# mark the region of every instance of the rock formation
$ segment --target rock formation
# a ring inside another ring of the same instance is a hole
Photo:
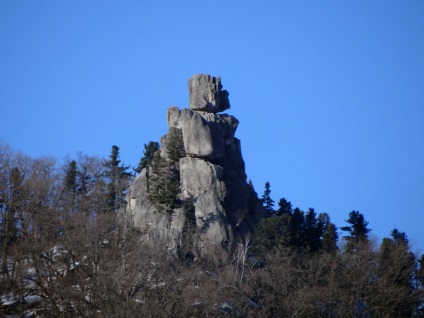
[[[203,257],[216,248],[232,252],[238,244],[244,244],[254,230],[257,223],[263,216],[264,211],[252,186],[246,183],[245,167],[241,152],[240,141],[234,136],[239,122],[235,117],[225,114],[216,114],[230,108],[228,92],[222,89],[220,78],[207,75],[196,75],[189,79],[189,88],[190,102],[189,109],[180,109],[171,106],[167,111],[168,133],[162,137],[160,150],[156,153],[149,168],[144,170],[136,177],[127,194],[127,212],[130,216],[134,226],[140,229],[147,239],[166,244],[172,255],[183,257]]]

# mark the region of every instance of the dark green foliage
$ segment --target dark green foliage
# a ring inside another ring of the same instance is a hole
[[[65,186],[67,190],[74,194],[76,193],[77,189],[77,164],[75,160],[72,160],[72,161],[68,163],[65,173],[66,173],[65,180]]]
[[[256,230],[254,238],[254,242],[252,252],[257,255],[263,255],[270,251],[279,246],[290,246],[291,236],[290,229],[291,217],[288,215],[284,215],[280,217],[274,216],[276,215],[271,215],[271,217],[262,219],[259,224]]]
[[[338,242],[338,235],[337,228],[335,224],[331,223],[330,216],[326,213],[320,213],[318,216],[318,226],[320,231],[322,231],[322,237],[321,246],[323,251],[329,253],[335,252],[338,248],[337,244]]]
[[[151,173],[149,173],[149,195],[150,199],[156,206],[160,210],[166,209],[167,210],[175,208],[180,204],[179,199],[180,188],[179,183],[180,179],[179,172],[174,162],[161,157],[160,151],[156,151],[152,160]]]
[[[305,246],[305,232],[304,225],[305,221],[304,212],[299,209],[300,208],[295,208],[293,211],[291,218],[290,227],[290,245],[297,247],[301,247]]]
[[[323,234],[322,224],[317,220],[315,212],[313,208],[310,208],[305,217],[304,231],[305,235],[305,245],[309,251],[313,252],[318,251],[321,247],[322,243],[321,242],[321,238]]]
[[[265,208],[267,212],[272,213],[274,212],[274,208],[273,210],[274,205],[274,201],[271,199],[270,195],[271,191],[270,188],[270,184],[271,183],[267,182],[265,184],[265,189],[263,195],[261,199],[262,203]]]
[[[325,228],[322,239],[322,247],[324,252],[331,253],[336,252],[338,248],[337,246],[338,236],[337,229],[336,225],[330,222],[328,222],[325,227]]]
[[[63,189],[64,191],[62,199],[65,211],[89,213],[92,207],[96,206],[95,210],[110,210],[110,207],[106,205],[107,188],[107,184],[110,180],[106,175],[107,170],[104,165],[105,160],[98,157],[79,154],[77,160],[68,161],[63,168],[64,175],[63,184]],[[101,198],[101,199],[94,200],[94,198]]]
[[[320,214],[320,220],[317,219],[315,211],[311,208],[306,214],[297,207],[290,213],[284,213],[279,216],[274,214],[271,217],[261,220],[255,234],[253,251],[260,254],[278,247],[291,247],[306,250],[310,252],[315,252],[323,249],[323,236],[327,234],[326,243],[326,251],[335,250],[337,245],[337,233],[326,233],[326,228],[327,224],[323,222],[324,217]],[[325,215],[327,218],[329,223],[329,216]],[[330,231],[334,230],[330,225]]]
[[[409,242],[409,241],[405,233],[406,232],[401,232],[396,228],[392,230],[391,234],[393,241],[397,244],[395,245],[400,245],[407,246]]]
[[[186,155],[183,139],[182,129],[175,127],[170,127],[167,135],[166,136],[166,148],[167,154],[169,159],[175,162],[178,162],[180,158],[185,157]]]
[[[152,174],[159,175],[163,161],[161,155],[161,150],[159,150],[155,152],[152,157],[150,173]]]
[[[351,211],[349,214],[349,218],[345,221],[350,225],[339,228],[343,231],[348,232],[349,235],[343,237],[347,242],[346,246],[347,250],[352,250],[356,244],[362,244],[367,243],[368,239],[368,234],[371,230],[367,228],[368,224],[365,220],[363,215],[357,211]]]
[[[367,235],[371,230],[367,228],[368,224],[368,223],[364,218],[363,214],[362,214],[357,211],[353,211],[349,213],[349,218],[345,221],[351,225],[349,226],[345,226],[340,229],[343,231],[347,231],[350,235],[347,237],[351,237],[357,239],[367,239]]]
[[[417,262],[414,254],[410,251],[406,234],[395,229],[391,233],[392,238],[384,238],[380,247],[378,273],[380,280],[385,284],[384,288],[395,291],[400,295],[405,292],[409,293],[413,291],[415,284],[415,279],[414,274]],[[399,301],[388,303],[385,298],[379,299],[381,306],[389,307],[390,305],[392,311],[397,313],[397,317],[410,317],[412,314],[412,310],[414,303],[414,299],[403,299]]]
[[[128,171],[129,167],[122,164],[119,158],[119,146],[113,145],[109,156],[109,160],[105,160],[103,164],[105,171],[105,175],[107,179],[107,194],[106,192],[107,200],[107,204],[109,211],[113,211],[123,206],[125,202],[125,194],[132,176]]]
[[[77,179],[78,173],[77,168],[77,164],[75,160],[70,161],[65,168],[65,187],[66,191],[68,191],[70,195],[71,207],[71,211],[74,212],[76,208],[76,197],[78,189],[78,183]]]
[[[140,173],[143,169],[151,165],[151,162],[153,158],[154,153],[158,150],[159,150],[159,144],[160,143],[151,141],[146,145],[145,143],[144,146],[143,157],[141,158],[137,168],[133,168],[133,169],[136,173]]]
[[[277,215],[280,216],[284,214],[286,214],[291,215],[292,211],[292,205],[290,201],[288,201],[284,198],[283,198],[279,200],[278,205],[279,207],[277,211]]]
[[[82,169],[81,170],[77,170],[77,175],[79,180],[78,193],[84,195],[88,193],[90,181],[94,180],[93,179],[93,176],[89,174],[88,167],[82,165]]]

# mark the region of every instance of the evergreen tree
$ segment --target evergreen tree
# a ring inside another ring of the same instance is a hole
[[[70,161],[65,169],[66,174],[65,179],[65,185],[66,189],[74,193],[77,191],[77,165],[75,160]]]
[[[71,196],[71,208],[72,212],[75,212],[76,204],[76,196],[78,188],[77,177],[78,172],[77,169],[77,164],[75,160],[70,161],[65,168],[65,188],[67,191]]]
[[[273,206],[274,208],[274,201],[271,199],[270,194],[271,192],[270,187],[270,183],[268,182],[265,183],[265,188],[264,193],[261,199],[262,203],[265,208],[266,211],[270,213],[273,213],[274,211]]]
[[[279,200],[278,205],[279,207],[277,211],[277,215],[280,216],[286,214],[291,215],[292,211],[292,205],[290,201],[288,201],[284,198],[283,198]]]
[[[312,252],[316,251],[321,248],[321,243],[322,229],[316,217],[316,214],[313,208],[310,208],[305,217],[304,231],[305,235],[305,244],[308,249]]]
[[[289,246],[290,242],[290,215],[284,215],[280,217],[274,216],[276,215],[272,215],[268,218],[265,218],[260,221],[256,230],[253,242],[252,252],[258,255],[263,255],[270,252],[273,249],[279,246]]]
[[[151,141],[146,145],[145,143],[144,146],[143,157],[141,158],[137,168],[133,168],[133,170],[137,173],[141,173],[141,171],[145,168],[149,167],[153,158],[154,153],[158,150],[159,150],[159,144],[160,143]]]
[[[349,214],[349,218],[345,221],[350,225],[339,228],[343,231],[348,232],[349,235],[345,236],[344,237],[347,242],[347,251],[352,251],[355,245],[359,243],[366,243],[368,240],[368,234],[371,230],[367,228],[368,224],[365,220],[363,215],[357,211],[351,211]]]
[[[167,135],[165,140],[166,146],[166,151],[169,159],[175,162],[178,162],[180,158],[185,157],[186,155],[183,139],[182,129],[175,127],[170,127]]]
[[[297,247],[301,247],[305,246],[305,234],[304,229],[305,219],[304,212],[298,208],[295,208],[291,216],[290,223],[290,245]]]
[[[392,238],[396,245],[408,246],[409,241],[405,233],[406,232],[401,232],[396,228],[392,230],[391,234]]]
[[[77,177],[79,181],[78,192],[80,194],[85,195],[88,193],[89,185],[93,180],[93,176],[89,173],[88,169],[89,168],[84,165],[82,165],[81,170],[77,170]]]
[[[414,287],[416,268],[416,259],[414,254],[410,251],[406,234],[395,228],[391,233],[391,238],[384,238],[380,247],[380,253],[378,271],[379,278],[385,290],[391,290],[398,295],[403,294],[408,295],[408,297],[397,299],[388,303],[387,299],[383,298],[379,298],[382,307],[392,306],[392,311],[397,313],[397,317],[411,317],[413,305],[416,301],[413,296],[414,292]]]
[[[179,201],[178,198],[180,192],[179,181],[179,172],[174,162],[166,159],[161,156],[161,151],[155,152],[152,160],[151,171],[149,179],[149,196],[151,201],[156,204],[156,207],[161,210],[166,209],[172,209],[176,207]]]
[[[17,216],[18,211],[21,207],[21,197],[23,176],[18,167],[14,167],[9,171],[9,175],[7,179],[8,191],[5,191],[0,198],[0,218],[2,226],[0,230],[1,235],[0,239],[2,250],[2,267],[1,269],[3,273],[8,273],[7,264],[8,256],[10,247],[17,238],[18,237]]]
[[[123,206],[124,202],[125,193],[129,185],[129,182],[132,174],[128,172],[129,166],[122,165],[119,156],[119,147],[113,144],[109,158],[109,160],[105,160],[103,164],[105,168],[105,175],[108,179],[107,188],[107,196],[106,200],[110,211],[113,211],[122,206]]]
[[[325,252],[329,253],[333,253],[337,251],[338,247],[337,246],[338,237],[337,228],[334,223],[328,222],[325,227],[325,228],[322,239],[322,247],[324,251]]]

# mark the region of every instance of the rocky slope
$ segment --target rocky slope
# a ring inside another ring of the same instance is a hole
[[[167,112],[168,133],[162,137],[160,150],[156,153],[150,166],[138,175],[131,186],[127,195],[127,206],[126,211],[134,226],[142,231],[146,240],[152,240],[166,245],[172,255],[180,257],[204,257],[213,250],[222,249],[228,252],[234,251],[236,247],[246,243],[258,222],[264,216],[264,211],[253,188],[246,182],[245,165],[242,157],[240,141],[234,136],[239,122],[235,117],[227,114],[217,114],[230,108],[228,92],[222,89],[221,78],[198,74],[189,79],[190,104],[188,109],[169,108]]]

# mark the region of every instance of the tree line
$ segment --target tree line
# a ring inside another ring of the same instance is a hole
[[[316,213],[312,207],[306,212],[292,206],[291,202],[284,198],[278,200],[278,208],[274,210],[275,202],[270,195],[271,191],[269,182],[266,182],[264,192],[261,198],[264,207],[268,213],[268,217],[262,220],[257,228],[251,248],[254,255],[265,263],[274,264],[276,258],[296,259],[293,270],[299,272],[300,278],[293,277],[292,287],[301,284],[302,296],[313,294],[309,308],[303,302],[303,298],[298,300],[304,317],[418,317],[424,315],[423,310],[424,256],[412,253],[406,233],[394,228],[389,237],[385,237],[380,244],[369,238],[370,228],[363,214],[354,210],[349,213],[345,221],[347,225],[338,228],[331,220],[327,213]],[[284,301],[277,306],[289,316],[293,315],[290,307],[285,308]],[[286,293],[287,297],[296,297],[297,293]],[[315,266],[324,266],[325,270]]]
[[[254,317],[409,317],[419,315],[423,298],[424,258],[411,252],[406,233],[395,229],[380,244],[369,238],[370,229],[364,215],[357,211],[348,212],[345,226],[337,227],[326,213],[318,213],[312,208],[306,212],[294,207],[285,197],[279,200],[276,208],[271,196],[270,184],[266,183],[262,202],[269,215],[259,223],[255,235],[246,240],[236,239],[237,248],[231,255],[217,248],[215,257],[192,260],[171,257],[163,245],[145,243],[139,230],[131,225],[122,211],[126,205],[125,195],[135,174],[145,171],[150,177],[151,199],[167,209],[179,203],[191,216],[193,207],[186,202],[177,202],[178,190],[174,187],[179,178],[174,173],[179,157],[183,156],[179,133],[176,129],[170,136],[166,149],[168,160],[164,162],[158,155],[161,150],[157,142],[146,143],[138,166],[133,168],[121,162],[119,146],[112,146],[108,158],[78,154],[75,159],[68,158],[62,163],[51,157],[31,158],[0,144],[0,316],[77,317],[203,317],[207,316]]]

